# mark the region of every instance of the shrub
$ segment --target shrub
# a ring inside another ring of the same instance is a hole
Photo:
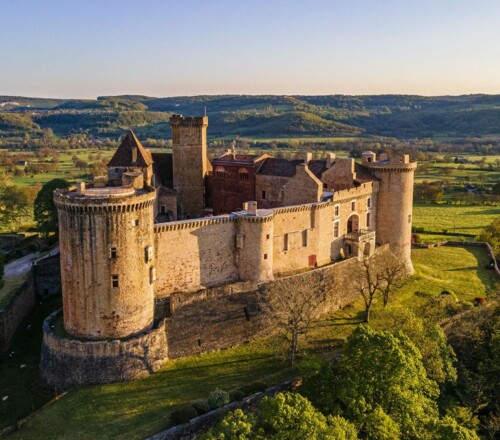
[[[257,381],[244,386],[240,388],[241,392],[242,390],[246,396],[249,395],[266,390],[268,388],[268,384],[264,382],[260,381]]]
[[[208,399],[208,404],[211,409],[216,409],[221,407],[229,403],[229,394],[225,391],[221,389],[217,388],[217,389],[211,392]]]
[[[427,292],[419,291],[415,291],[414,294],[419,297],[424,298],[429,298],[433,296],[431,293]]]
[[[196,401],[198,402],[194,402],[192,406],[196,411],[197,415],[201,415],[206,413],[210,411],[210,407],[207,401]]]
[[[187,405],[177,409],[173,411],[170,417],[171,422],[173,425],[177,425],[182,424],[187,422],[191,419],[197,416],[197,412],[195,408],[191,405]]]
[[[237,401],[241,400],[245,397],[245,393],[240,389],[233,391],[230,394],[230,400],[233,401]]]

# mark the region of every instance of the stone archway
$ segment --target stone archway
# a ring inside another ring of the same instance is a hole
[[[358,232],[359,232],[359,217],[357,214],[353,214],[348,218],[347,225],[347,233]]]

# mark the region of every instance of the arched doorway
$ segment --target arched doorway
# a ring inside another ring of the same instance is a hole
[[[359,219],[358,215],[354,214],[350,216],[347,222],[347,233],[358,232],[359,230]]]
[[[367,242],[364,247],[364,251],[363,253],[365,257],[369,257],[371,254],[371,243],[369,242]]]

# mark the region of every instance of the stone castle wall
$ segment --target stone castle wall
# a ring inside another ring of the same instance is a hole
[[[52,328],[61,317],[61,310],[50,315],[44,322],[40,369],[43,379],[50,385],[60,390],[74,386],[126,381],[146,376],[155,372],[162,366],[167,359],[167,344],[164,321],[162,321],[153,329],[133,337],[121,340],[82,341],[65,336],[58,335]]]
[[[17,330],[24,320],[32,310],[35,303],[35,292],[32,274],[30,272],[28,280],[24,282],[11,299],[4,307],[0,309],[0,353],[6,352],[9,348],[13,338]]]

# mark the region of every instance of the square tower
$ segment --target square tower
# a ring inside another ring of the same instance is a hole
[[[170,119],[170,124],[172,128],[173,162],[173,185],[178,197],[178,219],[202,217],[206,204],[205,199],[207,175],[212,168],[207,156],[207,135],[208,117],[185,117],[181,115],[173,115]]]

